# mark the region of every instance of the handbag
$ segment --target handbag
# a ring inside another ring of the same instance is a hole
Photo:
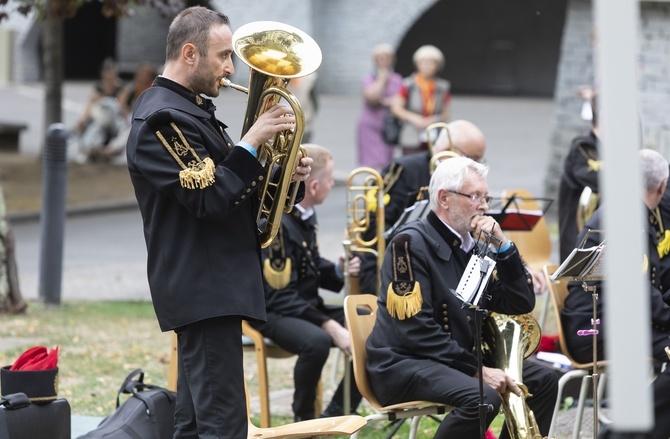
[[[101,421],[97,428],[84,435],[76,439],[172,439],[174,430],[174,411],[176,399],[176,393],[161,387],[144,383],[144,372],[140,369],[136,369],[127,376],[117,393],[116,410],[110,415]],[[122,393],[132,395],[120,405],[120,397]]]
[[[385,142],[390,145],[397,145],[399,141],[400,133],[403,123],[402,121],[394,116],[392,112],[388,111],[384,117],[382,129],[382,135]]]
[[[0,439],[71,439],[71,413],[69,404],[66,399],[59,398],[42,404],[32,403],[25,393],[11,393],[3,396],[0,400]]]

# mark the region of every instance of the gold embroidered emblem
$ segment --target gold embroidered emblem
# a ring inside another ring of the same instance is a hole
[[[417,314],[422,309],[422,295],[419,283],[414,280],[410,258],[410,235],[402,234],[395,237],[391,243],[393,260],[393,279],[387,289],[387,310],[392,317],[402,320],[409,318]]]
[[[202,96],[196,95],[196,102],[198,106],[199,106],[203,105],[203,99],[200,97]]]
[[[202,160],[190,145],[181,131],[174,122],[170,122],[170,126],[177,135],[169,137],[173,142],[172,147],[165,137],[160,131],[156,131],[156,135],[167,150],[172,156],[182,169],[179,173],[179,177],[181,186],[187,189],[194,189],[198,188],[203,189],[213,184],[215,180],[215,164],[209,156]],[[195,158],[189,161],[187,166],[181,158],[189,153]],[[180,154],[178,151],[186,150],[186,153]]]

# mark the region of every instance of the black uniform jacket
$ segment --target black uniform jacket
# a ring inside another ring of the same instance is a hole
[[[592,132],[588,135],[575,138],[565,159],[562,176],[560,180],[558,201],[560,242],[560,259],[562,263],[574,248],[575,240],[579,232],[577,224],[577,211],[580,197],[585,187],[590,187],[594,193],[599,191],[598,178],[599,171],[593,167],[598,160],[597,138]]]
[[[143,219],[148,256],[148,277],[154,306],[161,329],[165,331],[205,319],[222,316],[238,316],[252,320],[266,320],[262,280],[260,247],[255,218],[257,199],[256,193],[263,177],[263,168],[249,152],[233,143],[213,114],[203,109],[211,101],[194,96],[189,100],[186,90],[164,78],[158,78],[155,85],[142,94],[134,109],[132,126],[127,146],[128,166]],[[186,188],[180,182],[180,173],[183,169],[176,157],[186,165],[210,158],[215,166],[213,183],[205,187]],[[197,155],[190,153],[184,139]]]
[[[591,321],[593,314],[593,298],[591,292],[584,291],[581,281],[569,282],[569,293],[566,298],[563,311],[561,316],[568,348],[577,361],[584,362],[592,362],[592,336],[586,337],[577,335],[577,330],[592,329]],[[655,358],[664,358],[664,354],[662,348],[670,343],[667,338],[670,331],[670,306],[664,302],[663,294],[659,289],[659,258],[656,249],[656,237],[653,228],[647,226],[648,250],[643,265],[646,269],[649,276],[650,309],[651,315],[653,354]],[[604,341],[608,325],[616,323],[608,321],[607,316],[603,316],[603,311],[607,297],[606,283],[601,281],[593,281],[586,284],[597,287],[598,298],[596,304],[596,313],[601,322],[598,336],[598,359],[604,359]],[[598,208],[593,214],[578,237],[579,243],[587,230],[600,230],[602,209]],[[583,247],[597,246],[604,238],[600,233],[591,233]],[[656,340],[666,340],[657,346]],[[644,292],[632,292],[633,296]],[[640,268],[631,266],[632,271]],[[648,208],[644,207],[645,211],[649,214]]]
[[[280,263],[290,259],[291,272],[289,284],[282,288],[274,288],[265,282],[266,305],[267,311],[281,316],[289,316],[307,320],[319,326],[331,317],[322,312],[324,305],[323,299],[319,295],[319,287],[332,291],[340,291],[343,286],[343,279],[338,274],[334,263],[320,256],[317,240],[317,231],[316,212],[306,220],[301,220],[301,213],[297,208],[290,213],[283,215],[281,232],[269,247],[263,250],[264,261],[268,258],[283,259]]]
[[[382,286],[379,294],[377,319],[367,343],[367,369],[372,387],[381,404],[387,404],[400,388],[407,386],[416,371],[439,362],[473,377],[477,370],[477,359],[474,351],[476,330],[474,309],[462,308],[463,302],[451,291],[456,289],[472,252],[466,254],[460,247],[460,239],[448,229],[434,213],[430,212],[427,218],[410,223],[401,230],[388,245],[382,269]],[[531,312],[536,304],[531,278],[524,267],[516,247],[512,245],[509,249],[498,255],[495,275],[487,287],[487,309],[505,314],[517,315]],[[404,263],[401,258],[409,261],[413,278],[420,287],[423,303],[417,315],[400,320],[390,315],[387,309],[387,297],[389,293],[387,289],[394,277],[393,273],[396,262]],[[401,243],[409,238],[408,256],[396,246],[396,256],[392,255],[394,244]]]

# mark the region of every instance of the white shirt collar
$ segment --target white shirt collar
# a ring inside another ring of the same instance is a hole
[[[472,236],[468,233],[464,236],[463,236],[438,216],[438,219],[456,235],[460,239],[461,243],[460,248],[467,253],[467,252],[471,251],[474,246],[475,246],[475,242]]]
[[[301,220],[305,221],[306,220],[310,218],[314,213],[315,211],[313,207],[311,207],[305,208],[298,204],[297,204],[293,206],[300,211],[301,215]]]

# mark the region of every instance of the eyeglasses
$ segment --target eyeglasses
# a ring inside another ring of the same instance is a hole
[[[471,202],[475,203],[480,204],[483,202],[487,204],[491,203],[492,199],[494,198],[488,195],[483,196],[479,195],[475,195],[467,194],[456,191],[449,190],[448,192],[449,192],[469,198]]]

